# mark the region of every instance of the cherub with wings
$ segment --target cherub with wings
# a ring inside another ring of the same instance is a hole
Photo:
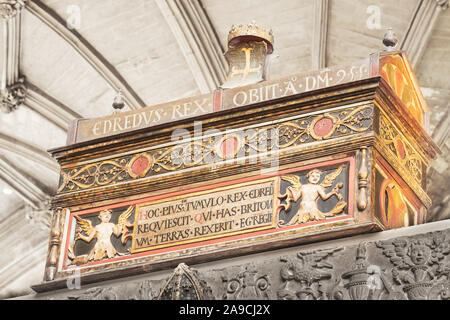
[[[397,239],[389,242],[385,241],[376,242],[378,247],[383,249],[383,254],[389,258],[394,267],[392,273],[394,280],[399,284],[410,284],[419,283],[432,280],[434,277],[439,264],[432,261],[431,248],[423,241],[419,240],[415,240],[409,243],[406,239]]]
[[[131,205],[127,210],[122,213],[119,217],[117,226],[110,222],[112,212],[109,210],[102,210],[97,217],[102,221],[93,228],[92,221],[75,216],[77,220],[78,224],[74,241],[80,239],[89,243],[95,238],[97,238],[94,248],[90,252],[87,258],[87,261],[94,260],[101,260],[105,258],[112,258],[117,255],[120,255],[114,247],[111,241],[111,235],[113,234],[118,237],[122,234],[121,241],[125,244],[129,236],[128,231],[128,227],[131,227],[131,223],[127,220],[131,215],[133,211],[133,207]],[[84,231],[86,235],[82,234]]]
[[[287,212],[292,208],[292,202],[297,202],[301,197],[302,199],[298,211],[290,220],[286,225],[291,225],[299,223],[304,223],[310,221],[321,220],[338,214],[343,211],[347,204],[345,201],[342,201],[342,196],[338,191],[343,187],[343,183],[338,183],[331,192],[326,193],[326,188],[331,187],[334,181],[341,173],[343,169],[343,166],[340,167],[326,176],[320,184],[319,183],[322,173],[319,169],[313,169],[307,173],[308,184],[302,185],[298,176],[294,175],[285,175],[281,176],[282,179],[291,183],[291,186],[287,187],[286,192],[282,195],[277,197],[282,200],[285,199],[287,203],[279,205],[279,209],[283,209]],[[332,210],[326,213],[321,212],[318,207],[319,196],[324,202],[333,196],[336,196],[339,201]]]

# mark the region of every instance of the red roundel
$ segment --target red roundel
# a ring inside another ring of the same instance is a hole
[[[131,167],[132,172],[137,175],[139,175],[145,171],[148,167],[149,163],[148,159],[144,157],[138,157],[133,163]]]
[[[222,141],[221,147],[221,151],[223,156],[234,155],[237,151],[238,146],[238,142],[237,138],[233,137],[229,138],[227,138]]]
[[[317,136],[321,137],[325,136],[330,133],[333,127],[333,123],[332,119],[328,118],[329,117],[324,117],[316,122],[313,128],[314,132]]]

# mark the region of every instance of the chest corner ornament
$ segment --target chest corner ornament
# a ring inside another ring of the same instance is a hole
[[[334,183],[338,176],[340,176],[345,166],[341,165],[335,170],[325,176],[321,183],[320,180],[323,172],[317,168],[309,171],[306,175],[308,182],[307,184],[302,184],[299,176],[291,174],[281,176],[282,180],[287,181],[290,185],[286,188],[286,192],[277,197],[286,202],[279,205],[278,209],[286,213],[290,213],[293,208],[293,204],[297,202],[301,199],[297,212],[290,218],[287,221],[280,219],[279,226],[299,224],[311,221],[318,221],[335,216],[341,213],[346,209],[347,203],[340,192],[344,185],[342,182]],[[339,201],[329,211],[323,212],[319,209],[318,204],[319,199],[326,201],[332,197],[336,197]],[[333,189],[329,192],[325,191],[334,185]]]
[[[125,210],[119,216],[117,225],[111,222],[112,212],[111,210],[101,210],[97,217],[100,221],[100,223],[94,226],[91,220],[82,218],[76,215],[74,216],[76,220],[75,235],[73,242],[69,244],[68,251],[69,264],[84,264],[90,261],[97,261],[127,254],[119,252],[111,240],[113,233],[116,237],[120,237],[120,241],[124,246],[132,235],[129,230],[133,227],[133,223],[129,220],[134,211],[134,206],[130,206]],[[77,241],[80,240],[89,244],[96,238],[95,244],[88,254],[77,256],[74,250],[74,246]]]

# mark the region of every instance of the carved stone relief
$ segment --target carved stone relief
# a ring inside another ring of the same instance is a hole
[[[372,127],[373,108],[370,104],[357,107],[331,111],[318,115],[308,115],[280,123],[275,126],[267,125],[256,128],[243,128],[242,132],[230,134],[220,134],[200,140],[179,143],[147,151],[68,168],[61,171],[60,187],[56,193],[60,194],[90,189],[129,181],[133,181],[176,171],[180,172],[187,169],[196,168],[209,163],[215,163],[223,165],[223,161],[228,159],[247,159],[255,153],[278,150],[283,150],[293,147],[369,131]]]
[[[326,300],[327,297],[322,283],[332,278],[332,272],[323,271],[334,267],[326,260],[335,253],[342,250],[342,246],[337,248],[321,250],[299,252],[296,258],[288,257],[281,257],[280,261],[284,263],[281,267],[280,272],[281,277],[284,283],[277,293],[278,299],[293,300]]]
[[[198,272],[195,270],[190,268],[182,262],[175,270],[173,274],[169,278],[157,298],[159,300],[201,300],[205,299],[207,300],[212,299],[211,289],[207,286],[205,282],[198,277]]]
[[[226,286],[226,292],[223,296],[223,300],[242,300],[249,299],[253,300],[264,299],[270,299],[270,283],[267,275],[259,273],[255,266],[253,265],[246,266],[244,270],[235,276],[230,278],[223,276],[222,279]]]
[[[439,296],[448,298],[448,290],[450,269],[450,265],[446,258],[450,252],[450,243],[447,235],[438,231],[425,238],[416,240],[398,239],[391,241],[377,243],[377,246],[383,250],[383,254],[388,258],[393,266],[391,272],[394,283],[400,286],[410,300],[427,300],[430,296],[437,297]]]
[[[429,233],[375,242],[362,242],[356,245],[297,251],[293,248],[292,253],[276,258],[265,259],[260,258],[249,264],[231,266],[221,269],[198,271],[181,263],[168,278],[159,280],[147,280],[140,282],[105,288],[92,288],[78,295],[69,295],[69,299],[207,299],[239,300],[252,299],[258,300],[271,299],[328,300],[450,300],[450,230]]]

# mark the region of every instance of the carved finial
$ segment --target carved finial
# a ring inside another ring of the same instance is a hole
[[[201,300],[205,299],[207,300],[212,298],[212,292],[210,287],[206,283],[206,282],[198,277],[198,270],[192,269],[184,263],[180,263],[166,282],[156,300]]]
[[[398,42],[398,39],[396,35],[393,31],[392,28],[388,28],[387,32],[384,36],[383,41],[383,43],[387,51],[393,51],[395,48]]]
[[[54,280],[56,274],[58,258],[58,247],[60,246],[61,222],[61,215],[63,214],[63,208],[57,207],[54,213],[51,229],[50,248],[47,259],[47,264],[46,269],[45,280],[49,281]]]
[[[123,101],[122,92],[122,90],[119,90],[115,97],[112,105],[114,109],[118,111],[122,109],[125,105]]]

